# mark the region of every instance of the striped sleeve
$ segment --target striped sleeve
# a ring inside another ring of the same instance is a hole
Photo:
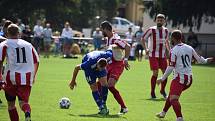
[[[147,40],[150,35],[151,37],[152,31],[152,29],[150,27],[144,34],[142,37],[144,40]]]
[[[125,49],[126,45],[126,42],[124,40],[116,39],[111,41],[115,41],[113,43],[117,45],[122,49]]]
[[[4,61],[4,60],[6,56],[7,46],[5,44],[1,44],[0,47],[0,61]]]
[[[34,64],[39,62],[39,56],[35,49],[34,48],[33,46],[32,48],[32,52]]]
[[[169,66],[171,66],[175,67],[177,58],[176,53],[175,55],[173,51],[171,51],[170,54],[169,62]]]

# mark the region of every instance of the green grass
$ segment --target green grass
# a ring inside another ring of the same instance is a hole
[[[95,115],[98,111],[96,105],[93,100],[90,89],[85,79],[82,71],[78,74],[77,82],[78,86],[75,90],[71,91],[68,86],[69,81],[71,78],[73,69],[75,65],[80,63],[82,59],[70,59],[54,58],[52,57],[48,59],[41,58],[40,66],[35,85],[33,85],[30,101],[32,108],[32,120],[35,121],[160,121],[155,117],[155,113],[160,112],[165,102],[161,98],[158,87],[156,88],[158,100],[156,101],[149,100],[150,94],[150,80],[151,72],[149,69],[148,61],[140,62],[130,62],[131,70],[125,71],[118,82],[117,87],[120,91],[129,109],[128,114],[121,116],[116,115],[119,110],[119,106],[113,97],[111,93],[109,93],[107,104],[110,110],[110,115],[106,117],[102,117]],[[183,114],[186,121],[215,121],[215,70],[214,65],[210,65],[202,66],[196,65],[193,66],[194,78],[193,85],[186,91],[182,95],[181,100]],[[0,97],[4,103],[0,107],[0,121],[9,121],[6,102],[3,91],[0,91]],[[72,104],[69,110],[59,108],[58,102],[61,97],[67,97],[71,99]],[[175,115],[171,107],[164,121],[175,121]],[[21,120],[24,120],[24,115],[18,107],[19,116]],[[170,79],[169,77],[167,89],[169,91]]]

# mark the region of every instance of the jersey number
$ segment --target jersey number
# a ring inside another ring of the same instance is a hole
[[[187,55],[182,55],[181,57],[184,68],[187,68],[185,67],[189,66],[190,60],[189,56],[186,54]]]
[[[27,61],[26,61],[26,52],[25,52],[25,48],[23,47],[22,48],[15,48],[16,49],[16,54],[17,54],[17,63],[27,63]],[[20,60],[20,55],[22,55],[23,58],[22,58],[22,62],[21,62],[21,60]],[[22,52],[20,53],[20,52]],[[23,53],[21,54],[21,53]],[[21,51],[20,51],[21,50]]]

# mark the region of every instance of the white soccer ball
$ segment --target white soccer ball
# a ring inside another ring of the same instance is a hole
[[[63,109],[69,109],[69,108],[71,104],[70,99],[66,97],[64,97],[60,99],[59,104],[60,108]]]

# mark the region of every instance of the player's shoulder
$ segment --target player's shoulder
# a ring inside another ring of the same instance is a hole
[[[0,43],[1,48],[2,47],[7,45],[7,38],[6,40]]]
[[[25,46],[33,47],[32,44],[22,39],[18,39],[18,43]]]

